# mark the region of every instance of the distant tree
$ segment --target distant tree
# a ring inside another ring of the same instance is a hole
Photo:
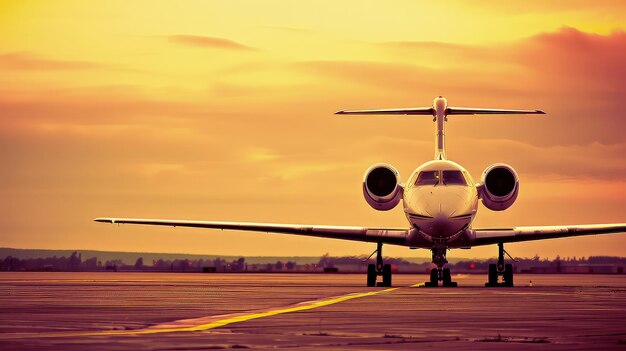
[[[289,270],[293,270],[296,266],[296,262],[292,261],[288,261],[286,264],[286,268]]]
[[[214,265],[216,268],[216,270],[221,271],[225,263],[222,259],[218,257],[214,261]]]
[[[241,257],[237,260],[237,270],[239,271],[243,271],[245,266],[245,258]]]
[[[93,270],[97,269],[98,265],[97,257],[93,257],[83,261],[82,267],[83,266],[85,270]]]
[[[136,261],[134,267],[136,269],[142,269],[144,265],[142,256],[141,258],[140,256]]]
[[[319,266],[324,267],[328,267],[332,266],[332,257],[331,259],[328,253],[325,253],[320,259],[318,263]]]
[[[123,262],[119,259],[112,259],[114,260],[110,260],[106,261],[105,265],[108,266],[112,266],[121,267],[123,266]]]
[[[283,264],[280,260],[276,262],[275,266],[277,270],[282,270],[283,268]]]
[[[71,270],[79,270],[81,262],[81,258],[79,254],[76,251],[71,254],[71,255],[68,262],[68,268]]]

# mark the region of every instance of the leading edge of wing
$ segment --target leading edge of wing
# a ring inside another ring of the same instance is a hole
[[[542,110],[537,109],[531,110],[523,110],[501,109],[473,108],[456,107],[449,107],[445,110],[447,115],[467,115],[490,114],[547,114]]]
[[[620,233],[626,233],[626,223],[617,223],[613,224],[602,224],[580,225],[558,226],[533,226],[498,229],[475,229],[471,230],[473,237],[473,246],[486,245],[498,243],[516,242],[538,240],[589,235]]]
[[[356,241],[371,242],[380,242],[399,245],[406,245],[407,229],[387,228],[370,228],[354,226],[335,226],[313,225],[287,224],[243,222],[229,222],[207,221],[153,219],[123,218],[97,218],[93,221],[104,223],[121,224],[154,225],[161,226],[205,228],[228,230],[250,231],[287,234],[339,239]]]
[[[343,110],[335,112],[335,114],[340,115],[350,114],[369,115],[429,115],[431,116],[435,114],[433,107],[425,107],[421,108],[409,108],[387,109],[363,110]]]

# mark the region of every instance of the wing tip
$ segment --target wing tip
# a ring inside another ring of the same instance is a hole
[[[94,221],[96,222],[105,223],[109,223],[113,224],[115,221],[114,219],[110,218],[95,218]]]
[[[345,110],[341,110],[334,113],[336,115],[346,114],[346,111]]]
[[[543,110],[537,109],[534,111],[538,114],[545,114],[547,113]]]

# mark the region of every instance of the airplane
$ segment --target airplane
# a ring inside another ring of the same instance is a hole
[[[478,183],[474,182],[468,171],[460,165],[447,159],[445,143],[445,124],[449,116],[459,115],[504,114],[546,114],[541,110],[523,110],[449,107],[445,98],[436,97],[431,107],[369,110],[342,110],[334,113],[338,115],[420,115],[431,116],[436,124],[435,152],[434,159],[423,164],[415,169],[406,183],[401,183],[399,172],[393,166],[383,163],[374,164],[366,170],[362,183],[363,194],[367,203],[375,210],[386,211],[393,209],[401,202],[408,224],[408,228],[374,228],[355,226],[335,226],[237,222],[120,218],[96,218],[95,222],[205,228],[289,234],[376,243],[376,249],[370,257],[376,253],[376,264],[369,264],[367,271],[367,286],[392,286],[392,270],[390,264],[384,264],[382,253],[383,244],[404,246],[413,249],[422,248],[432,251],[432,263],[437,267],[430,270],[430,279],[423,284],[428,287],[454,287],[457,283],[453,282],[449,268],[445,268],[447,251],[451,249],[467,249],[477,246],[498,244],[498,262],[489,265],[487,287],[513,287],[513,264],[505,264],[504,253],[513,258],[503,249],[506,243],[588,235],[626,232],[626,223],[558,226],[534,226],[499,228],[473,228],[472,223],[477,213],[479,200],[488,210],[501,211],[512,207],[518,196],[520,185],[519,176],[512,167],[503,163],[492,164],[484,170]]]

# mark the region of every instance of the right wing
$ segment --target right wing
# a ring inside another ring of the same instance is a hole
[[[349,114],[372,115],[378,115],[382,114],[393,115],[428,115],[432,116],[436,113],[432,107],[425,107],[423,108],[410,108],[388,109],[364,110],[342,110],[335,113],[336,114]]]
[[[401,229],[371,228],[352,226],[330,226],[264,223],[238,222],[193,221],[187,220],[140,219],[128,218],[96,218],[94,221],[98,222],[116,224],[130,224],[184,227],[207,228],[227,230],[255,231],[260,232],[291,234],[298,235],[339,239],[366,242],[378,242],[406,246],[406,238],[409,230]]]
[[[626,233],[626,223],[619,223],[615,224],[572,225],[568,226],[549,226],[521,227],[498,229],[476,229],[470,230],[472,237],[473,246],[486,245],[500,243],[527,241],[568,237],[600,234],[621,233]]]
[[[466,115],[489,114],[545,114],[544,110],[520,110],[498,109],[475,108],[453,107],[449,107],[445,110],[447,115]]]

